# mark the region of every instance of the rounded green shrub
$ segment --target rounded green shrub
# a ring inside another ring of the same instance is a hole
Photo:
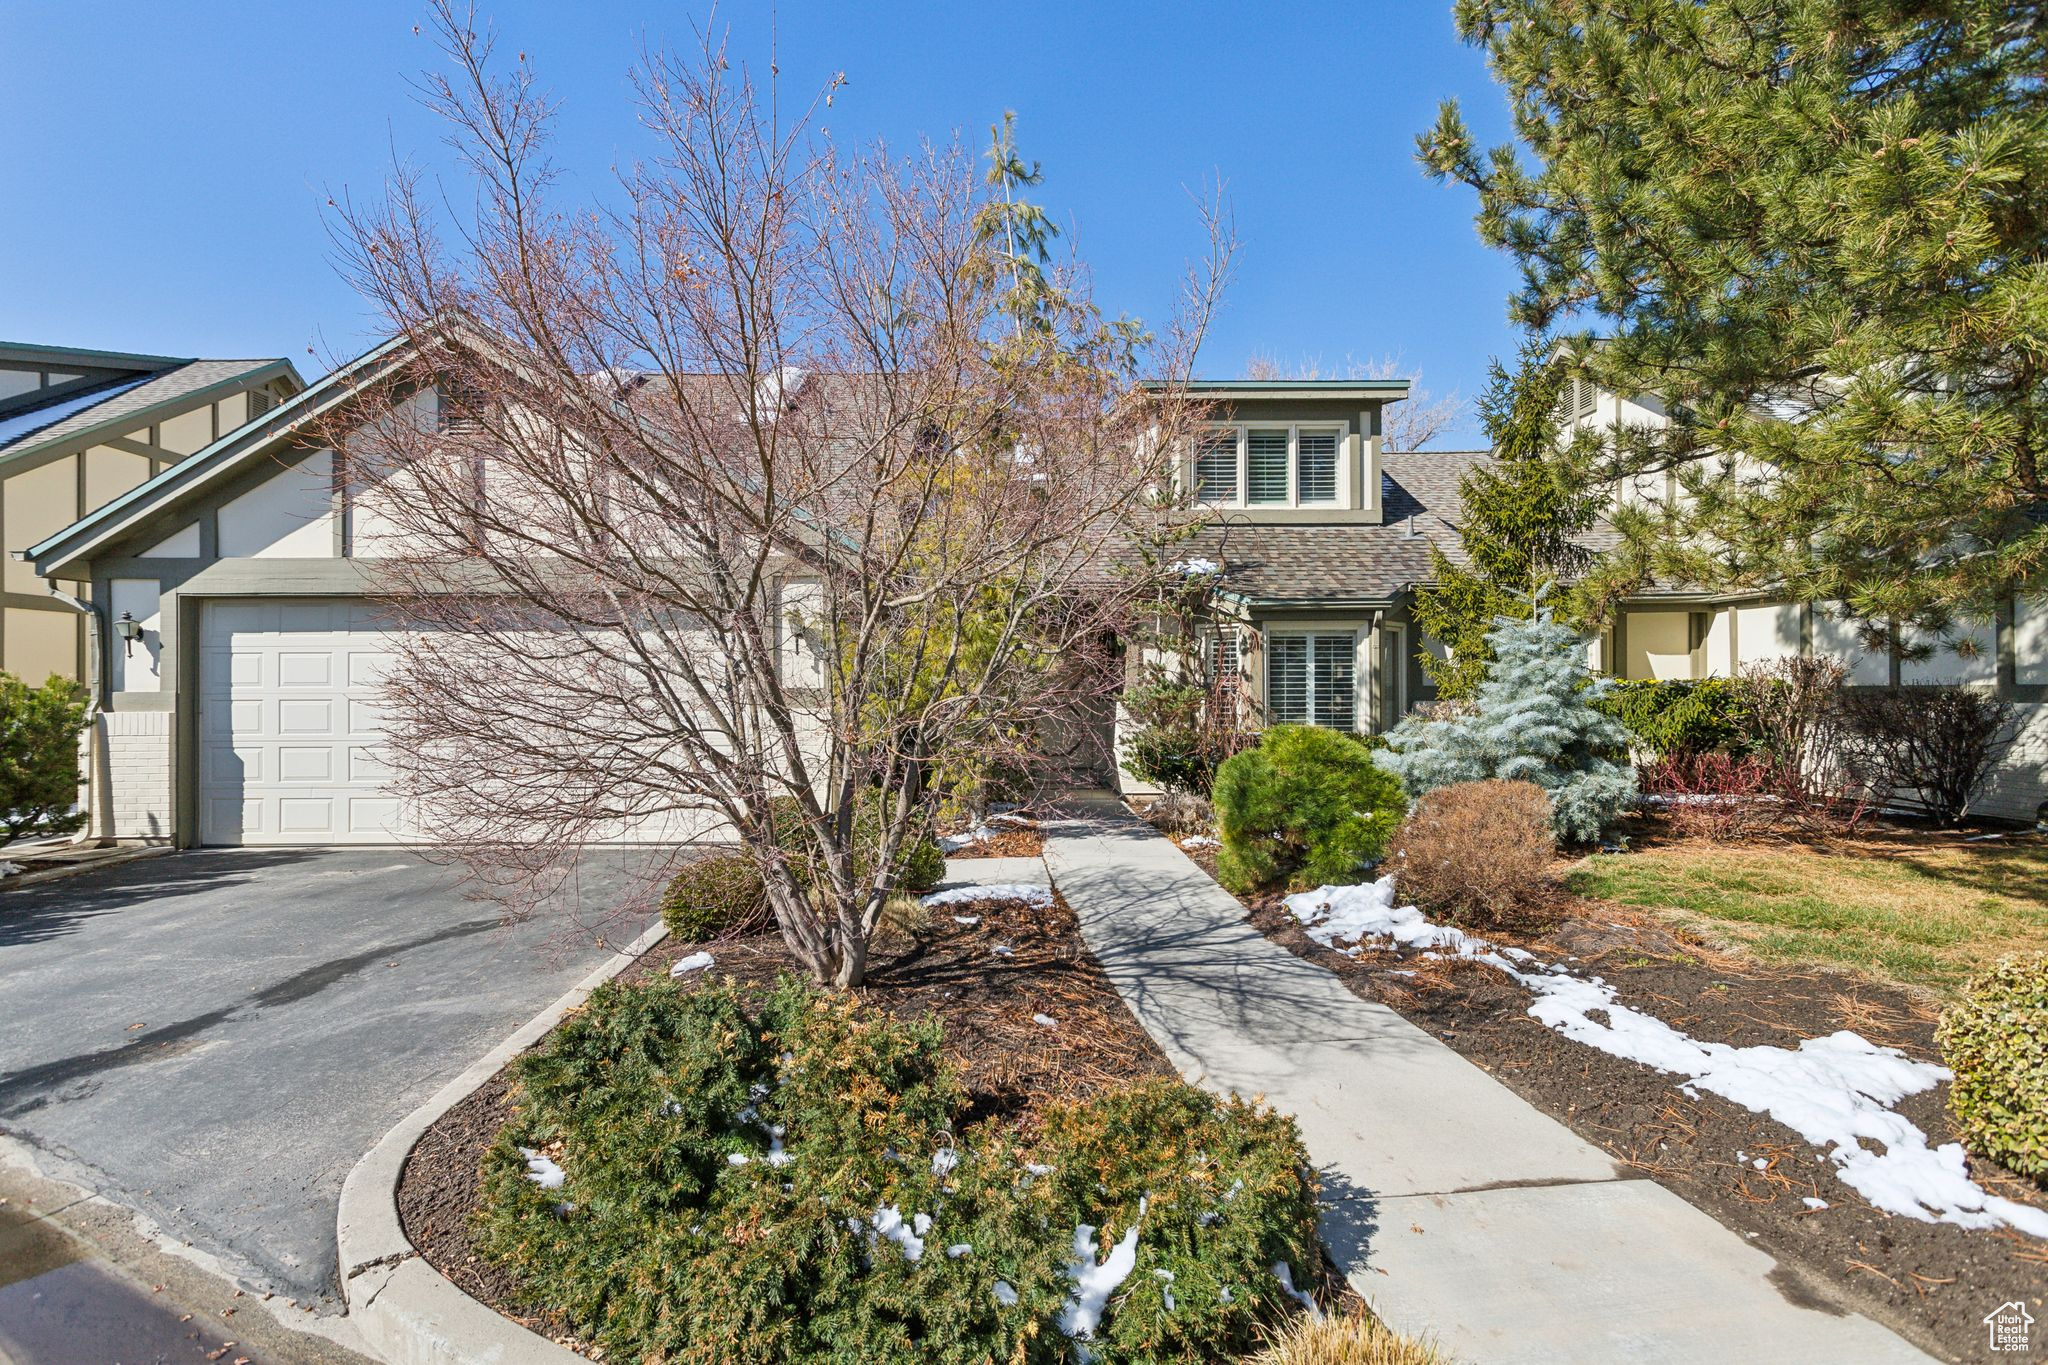
[[[1944,1012],[1935,1036],[1945,1063],[1955,1073],[1948,1102],[1966,1149],[2037,1181],[2048,1182],[2048,956],[2003,959],[1993,970],[1970,981],[1961,1000]]]
[[[555,1314],[617,1358],[691,1362],[1063,1362],[1071,1359],[1077,1236],[1097,1262],[1135,1226],[1135,1264],[1087,1340],[1103,1365],[1236,1359],[1294,1309],[1271,1267],[1284,1260],[1304,1286],[1316,1263],[1315,1186],[1291,1119],[1171,1081],[1051,1107],[1031,1135],[999,1119],[960,1129],[964,1098],[944,1060],[938,1022],[905,1022],[787,978],[766,993],[719,981],[688,991],[666,981],[599,987],[582,1010],[518,1063],[518,1114],[486,1158],[477,1245],[513,1275],[524,1303]]]
[[[1258,746],[1233,756],[1218,769],[1213,796],[1219,819],[1218,877],[1233,891],[1249,892],[1285,879],[1296,888],[1356,881],[1367,863],[1380,857],[1408,808],[1401,781],[1376,763],[1370,751],[1350,737],[1313,726],[1279,725],[1265,731]]]
[[[698,942],[749,927],[766,919],[768,908],[763,881],[751,858],[739,852],[722,852],[700,857],[685,865],[670,881],[660,910],[671,932],[685,941]]]

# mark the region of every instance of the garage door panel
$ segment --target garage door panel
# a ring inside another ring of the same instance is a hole
[[[203,611],[200,635],[200,838],[209,844],[284,844],[385,843],[405,840],[414,833],[404,802],[388,789],[392,774],[381,752],[386,716],[376,691],[393,658],[392,642],[360,602],[210,602]]]
[[[310,688],[325,689],[333,686],[336,661],[333,654],[327,651],[280,651],[277,657],[278,672],[277,685],[281,688]]]
[[[331,747],[292,745],[278,747],[276,780],[282,783],[328,783],[335,779],[335,752]]]

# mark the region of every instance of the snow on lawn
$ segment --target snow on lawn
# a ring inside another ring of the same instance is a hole
[[[1847,1030],[1802,1041],[1796,1049],[1701,1042],[1648,1014],[1618,1003],[1615,990],[1598,977],[1587,979],[1447,926],[1434,925],[1412,906],[1394,907],[1393,878],[1363,885],[1324,888],[1287,897],[1285,903],[1314,939],[1335,949],[1338,940],[1374,939],[1488,962],[1533,992],[1529,1015],[1576,1042],[1686,1078],[1679,1088],[1691,1096],[1706,1090],[1789,1127],[1832,1159],[1839,1177],[1877,1207],[1895,1214],[1970,1228],[2012,1227],[2036,1237],[2048,1238],[2048,1212],[1992,1195],[1969,1179],[1960,1143],[1929,1147],[1925,1133],[1891,1108],[1902,1099],[1931,1089],[1951,1075],[1939,1065],[1915,1061]],[[1881,1155],[1865,1143],[1882,1144]]]
[[[670,976],[679,977],[691,972],[704,969],[713,965],[714,959],[711,953],[699,951],[677,960],[670,969]]]
[[[995,884],[954,887],[932,893],[922,898],[922,904],[928,908],[993,900],[1020,901],[1041,908],[1050,906],[1052,902],[1052,890],[1048,885],[1028,883]]]

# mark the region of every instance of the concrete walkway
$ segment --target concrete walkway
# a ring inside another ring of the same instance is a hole
[[[1632,1174],[1389,1008],[1358,999],[1331,973],[1270,942],[1245,921],[1241,907],[1172,844],[1105,797],[1066,819],[1046,822],[1046,863],[1091,948],[1138,1018],[1186,1077],[1220,1091],[1259,1095],[1296,1116],[1325,1186],[1324,1237],[1355,1287],[1392,1328],[1435,1338],[1456,1360],[1472,1362],[1860,1362],[1928,1361],[1929,1357],[1875,1322],[1825,1302],[1770,1257],[1663,1187]]]

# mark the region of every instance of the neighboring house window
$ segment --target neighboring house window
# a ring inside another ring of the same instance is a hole
[[[1197,474],[1200,499],[1205,502],[1235,502],[1238,494],[1237,435],[1233,429],[1206,434],[1203,439],[1197,456]]]
[[[1271,634],[1266,645],[1267,710],[1274,722],[1318,725],[1341,730],[1355,730],[1355,633]]]
[[[1575,377],[1571,382],[1572,398],[1572,417],[1576,419],[1591,415],[1597,406],[1598,398],[1598,389],[1593,383],[1583,378]]]
[[[1195,475],[1199,498],[1204,502],[1266,507],[1333,505],[1337,500],[1338,455],[1342,442],[1342,429],[1333,426],[1247,425],[1220,429],[1203,437],[1197,451]]]

